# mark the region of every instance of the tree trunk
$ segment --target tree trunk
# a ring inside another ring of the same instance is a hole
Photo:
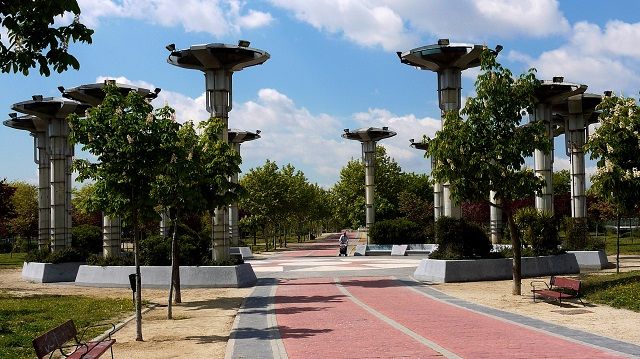
[[[141,294],[141,275],[139,257],[139,239],[140,233],[138,221],[137,211],[134,210],[133,216],[134,232],[133,231],[134,239],[134,259],[136,278],[136,294],[135,298],[136,326],[136,341],[143,341],[142,330],[142,318],[141,307],[142,303]]]
[[[172,314],[173,294],[175,288],[175,302],[180,303],[181,301],[179,275],[178,248],[177,247],[177,229],[178,225],[177,214],[172,219],[173,229],[171,245],[171,271],[169,293],[168,302],[168,306],[167,319],[172,319]]]
[[[621,219],[620,212],[621,211],[617,210],[617,235],[616,250],[617,248],[616,255],[616,273],[619,273],[620,269],[620,229]]]
[[[512,272],[513,280],[512,295],[521,295],[521,244],[520,235],[516,227],[513,217],[512,212],[510,207],[506,211],[506,215],[508,223],[510,234],[513,255],[513,259]]]

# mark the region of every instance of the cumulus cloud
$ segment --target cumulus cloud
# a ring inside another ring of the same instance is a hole
[[[273,19],[269,13],[245,8],[245,3],[238,0],[183,0],[178,4],[171,0],[144,0],[128,1],[106,0],[79,0],[79,4],[82,10],[81,20],[90,27],[97,27],[102,18],[113,17],[131,18],[146,21],[168,27],[181,26],[188,32],[202,32],[209,33],[215,36],[222,36],[229,33],[236,32],[244,28],[248,29],[262,27],[271,23]]]
[[[318,0],[314,1],[298,0],[270,0],[274,5],[292,12],[296,18],[311,25],[319,30],[342,35],[347,39],[363,46],[379,46],[386,50],[396,51],[419,45],[420,38],[447,37],[454,39],[483,40],[490,38],[512,38],[516,36],[539,37],[566,32],[570,27],[568,22],[560,11],[556,0],[405,0]]]
[[[595,24],[584,22],[575,23],[567,42],[558,48],[544,52],[537,57],[533,57],[513,51],[509,55],[510,60],[519,61],[533,67],[537,68],[540,78],[548,79],[554,76],[564,76],[567,81],[586,84],[589,86],[588,92],[602,93],[605,89],[625,93],[634,93],[638,90],[637,85],[640,81],[640,74],[638,70],[640,63],[640,49],[637,45],[640,41],[640,23],[629,24],[617,20],[608,22],[603,28]]]

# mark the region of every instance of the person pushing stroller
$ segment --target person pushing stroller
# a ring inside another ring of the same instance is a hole
[[[341,235],[339,239],[340,247],[339,256],[343,256],[341,255],[347,256],[348,237],[346,233],[346,231],[344,231]]]

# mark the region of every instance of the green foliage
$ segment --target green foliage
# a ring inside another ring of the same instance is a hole
[[[552,182],[553,188],[555,194],[563,194],[570,193],[570,182],[571,180],[569,171],[565,169],[553,172],[552,178]]]
[[[132,253],[125,253],[119,257],[109,256],[105,257],[101,255],[90,255],[87,259],[87,265],[106,266],[131,266],[135,265],[134,260]]]
[[[101,227],[92,225],[84,224],[72,227],[72,246],[82,252],[89,254],[101,253],[103,244]]]
[[[10,250],[14,253],[26,253],[37,249],[37,243],[35,240],[31,240],[28,238],[17,238],[13,243],[13,244]]]
[[[46,250],[33,251],[28,253],[25,258],[25,262],[31,262],[50,263],[55,264],[73,262],[86,262],[86,255],[78,250],[74,248],[67,248],[61,251],[51,252],[45,249]]]
[[[435,224],[436,243],[438,244],[438,249],[429,255],[430,258],[437,259],[464,259],[485,258],[489,257],[492,246],[489,238],[482,228],[472,223],[469,223],[463,219],[456,219],[444,216],[438,219]]]
[[[80,9],[76,0],[51,1],[39,0],[13,0],[11,1],[3,1],[0,10],[0,24],[7,32],[8,38],[0,42],[0,68],[3,73],[18,72],[28,75],[30,68],[39,67],[40,75],[49,76],[51,72],[50,67],[59,73],[67,70],[70,66],[78,71],[80,65],[75,57],[68,52],[68,42],[78,42],[91,43],[94,31],[79,22]],[[72,23],[62,26],[52,26],[61,22],[60,17],[68,17],[72,14],[74,15]]]
[[[209,250],[210,240],[205,236],[201,236],[183,225],[179,225],[177,242],[180,261],[180,265],[202,265],[208,260],[210,251]],[[171,265],[171,237],[166,237],[158,235],[150,235],[140,241],[140,260],[143,265]]]
[[[76,296],[50,295],[40,295],[18,296],[6,293],[0,292],[0,346],[0,358],[34,358],[34,353],[31,341],[43,333],[71,319],[80,329],[89,325],[106,321],[117,322],[132,309],[130,298],[121,298],[117,299],[107,298],[96,298]],[[84,339],[90,339],[101,333],[102,327],[87,332]]]
[[[101,209],[95,204],[94,197],[95,188],[94,184],[86,184],[81,187],[72,189],[72,197],[71,201],[72,211],[72,222],[74,226],[82,224],[86,224],[98,226],[101,226],[102,216]]]
[[[578,218],[566,217],[565,220],[565,239],[562,245],[564,250],[584,250],[588,247],[589,239],[589,231],[587,222],[587,218]]]
[[[8,236],[7,220],[13,218],[15,215],[15,208],[12,200],[11,199],[17,188],[11,186],[6,183],[6,179],[2,179],[0,182],[0,238],[3,237]]]
[[[375,244],[416,244],[429,243],[430,239],[424,235],[424,230],[419,224],[406,219],[394,219],[392,220],[377,221],[369,230],[369,237],[371,242]]]
[[[400,216],[399,201],[399,195],[408,188],[410,183],[412,188],[417,188],[424,184],[419,178],[405,174],[395,160],[388,156],[384,147],[377,145],[375,156],[375,199],[374,204],[377,221],[396,218]],[[365,224],[365,166],[361,160],[351,160],[340,170],[340,180],[331,188],[334,218],[340,227],[351,227],[356,228]]]
[[[591,155],[591,159],[597,159],[597,171],[591,178],[593,191],[613,205],[619,214],[623,215],[635,209],[640,201],[640,158],[637,154],[640,150],[640,108],[635,99],[615,96],[603,98],[597,109],[601,111],[599,118],[600,125],[589,138],[586,147]]]
[[[530,207],[525,207],[518,210],[514,215],[514,220],[518,228],[521,233],[522,243],[531,247],[533,256],[553,255],[558,253],[559,238],[557,221],[552,214],[545,212],[540,213],[537,209]]]
[[[14,218],[8,220],[7,225],[10,235],[25,238],[36,237],[38,229],[38,205],[37,200],[38,196],[37,189],[35,186],[22,181],[8,183],[12,187],[16,189],[11,198],[14,210]]]
[[[166,266],[171,264],[171,238],[159,235],[150,235],[139,241],[139,252],[141,265],[152,266]]]
[[[581,290],[585,296],[585,299],[590,302],[607,305],[617,308],[621,308],[640,312],[640,271],[634,271],[625,273],[605,275],[589,275],[583,278],[583,284]]]

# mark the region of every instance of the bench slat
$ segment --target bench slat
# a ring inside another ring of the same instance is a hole
[[[38,358],[42,358],[53,351],[64,345],[68,341],[75,338],[77,334],[77,331],[75,325],[72,320],[66,322],[34,339],[32,343]]]
[[[111,339],[98,342],[90,342],[86,343],[88,347],[81,346],[73,353],[66,358],[69,359],[91,359],[98,358],[108,350],[116,341],[115,339]],[[87,353],[87,347],[89,348]]]

